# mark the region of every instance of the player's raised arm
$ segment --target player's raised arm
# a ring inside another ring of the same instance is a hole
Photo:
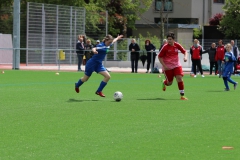
[[[119,36],[115,38],[112,42],[112,44],[115,43],[115,42],[123,37],[123,35],[117,35]]]

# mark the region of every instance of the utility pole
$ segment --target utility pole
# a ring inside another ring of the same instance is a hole
[[[164,4],[164,0],[161,0],[161,7],[160,11],[161,25],[160,39],[160,46],[164,38],[164,21],[163,16]]]
[[[13,60],[12,69],[17,70],[20,68],[20,48],[19,50],[20,46],[20,0],[14,0],[13,11],[13,49],[14,47],[13,52]]]

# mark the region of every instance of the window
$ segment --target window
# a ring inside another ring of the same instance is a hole
[[[162,1],[160,0],[155,0],[155,9],[156,11],[160,11],[162,6],[163,5],[163,8],[165,12],[173,11],[173,4],[172,0],[163,0],[163,4],[162,5]]]
[[[224,5],[225,0],[213,0],[214,3],[223,3]]]

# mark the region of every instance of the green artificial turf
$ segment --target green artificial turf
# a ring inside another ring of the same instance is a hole
[[[204,160],[233,160],[240,159],[240,127],[239,122],[240,108],[239,104],[240,86],[235,91],[232,84],[230,92],[224,92],[223,80],[215,76],[211,76],[192,78],[188,74],[184,76],[185,92],[188,101],[181,101],[176,81],[164,92],[161,89],[161,82],[164,76],[159,79],[157,74],[111,73],[111,79],[104,90],[105,99],[94,94],[103,76],[95,74],[82,86],[79,95],[74,90],[74,83],[82,76],[84,72],[62,72],[58,75],[49,71],[17,71],[7,70],[4,74],[0,74],[0,160],[12,159],[37,160],[72,160],[81,159],[126,160],[130,159],[137,160]],[[123,92],[123,98],[121,102],[114,102],[113,95],[115,91]],[[233,146],[233,150],[223,150],[222,146]],[[234,80],[240,82],[240,77],[232,76]]]

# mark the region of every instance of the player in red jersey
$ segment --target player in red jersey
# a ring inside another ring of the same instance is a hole
[[[165,75],[166,79],[163,81],[162,86],[163,91],[167,90],[166,89],[166,86],[168,86],[172,85],[174,77],[175,77],[177,82],[178,82],[178,87],[180,92],[181,98],[179,99],[183,100],[187,100],[188,99],[184,96],[184,92],[183,73],[181,63],[180,63],[178,55],[178,50],[180,50],[184,55],[184,62],[187,62],[187,57],[188,55],[186,50],[178,43],[174,41],[174,33],[171,32],[167,35],[167,39],[168,43],[163,46],[158,56],[159,60],[162,65],[163,72]]]

